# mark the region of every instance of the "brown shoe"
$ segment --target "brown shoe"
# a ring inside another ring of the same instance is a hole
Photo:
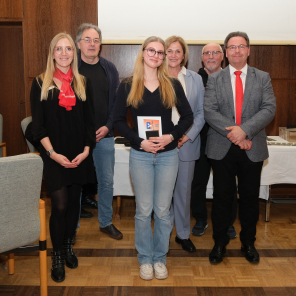
[[[100,231],[105,233],[109,235],[112,238],[119,240],[123,238],[123,234],[112,224],[108,226],[103,228],[100,228]]]

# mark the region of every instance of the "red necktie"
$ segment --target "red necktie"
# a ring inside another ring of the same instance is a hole
[[[236,76],[235,90],[236,96],[235,100],[236,110],[236,124],[240,126],[241,124],[241,119],[243,100],[243,86],[242,81],[240,76],[242,72],[243,71],[235,71],[234,73]]]

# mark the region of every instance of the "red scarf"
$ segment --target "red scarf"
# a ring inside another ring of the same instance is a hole
[[[56,67],[53,77],[56,78],[62,82],[62,85],[60,90],[59,99],[59,104],[61,107],[65,107],[67,111],[68,111],[72,110],[72,106],[76,106],[76,98],[73,89],[72,89],[70,84],[72,80],[73,76],[72,70],[70,66],[70,68],[66,75]]]

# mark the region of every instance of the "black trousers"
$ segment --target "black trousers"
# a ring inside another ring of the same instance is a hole
[[[197,223],[201,221],[206,223],[207,219],[206,194],[207,186],[210,174],[211,169],[211,165],[210,161],[205,154],[205,146],[201,146],[200,153],[200,158],[196,161],[194,175],[192,183],[191,196],[191,203],[192,215],[195,219]],[[232,226],[236,218],[237,210],[237,192],[236,185],[235,183],[233,190],[234,191],[233,196],[233,202],[231,216],[230,224],[228,224]]]
[[[229,236],[226,234],[231,220],[231,216],[233,199],[233,189],[236,183],[236,175],[238,179],[239,207],[239,216],[241,224],[240,240],[244,244],[253,244],[256,238],[256,226],[259,216],[259,194],[261,173],[263,162],[252,162],[247,156],[245,150],[241,150],[237,145],[232,144],[230,149],[226,155],[222,160],[217,160],[209,159],[213,169],[213,183],[214,187],[212,211],[213,237],[216,243],[220,243],[226,246],[229,242]]]

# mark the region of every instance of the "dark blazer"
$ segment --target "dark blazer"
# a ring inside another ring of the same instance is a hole
[[[113,113],[114,105],[116,97],[116,92],[120,82],[119,79],[119,75],[117,70],[114,64],[104,58],[100,56],[99,55],[100,62],[106,73],[109,85],[109,98],[108,113],[108,117],[107,121],[106,126],[109,130],[108,135],[110,136],[114,136],[113,125]],[[78,56],[78,69],[81,65],[81,53],[79,53]]]
[[[276,102],[269,74],[252,67],[248,66],[244,94],[242,112],[242,123],[240,127],[246,132],[248,138],[253,142],[252,147],[249,151],[245,151],[251,161],[256,162],[262,161],[268,158],[268,152],[266,138],[265,127],[271,122],[275,115],[276,107]],[[209,75],[205,93],[204,106],[204,110],[205,120],[209,123],[210,127],[208,133],[206,149],[207,156],[212,159],[219,160],[224,158],[231,146],[231,141],[226,138],[230,131],[224,130],[227,127],[236,125],[234,113],[234,102],[229,67],[226,68],[218,72]]]

